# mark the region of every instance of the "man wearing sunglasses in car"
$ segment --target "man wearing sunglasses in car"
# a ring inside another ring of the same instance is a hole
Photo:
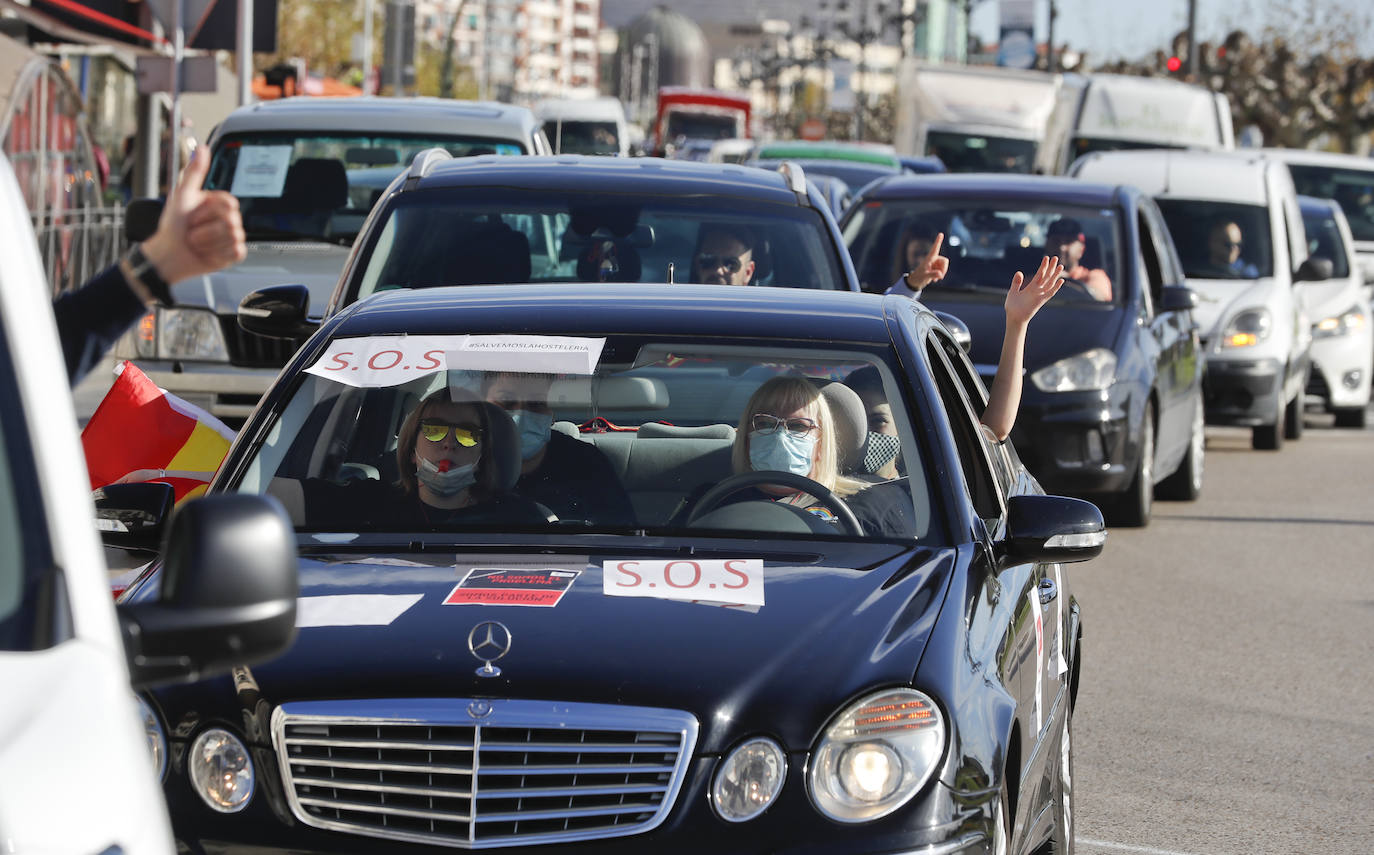
[[[749,285],[756,268],[756,262],[753,256],[754,237],[745,227],[704,226],[700,233],[698,247],[692,261],[692,282],[702,284],[729,285]]]

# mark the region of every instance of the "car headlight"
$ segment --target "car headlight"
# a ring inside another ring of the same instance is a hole
[[[1324,338],[1348,335],[1364,328],[1367,320],[1365,315],[1358,305],[1353,305],[1340,314],[1327,317],[1312,326],[1313,338]]]
[[[151,760],[159,780],[164,778],[167,766],[168,748],[164,729],[156,712],[148,701],[141,696],[136,696],[141,722],[143,726],[148,745]]]
[[[1059,360],[1031,374],[1031,380],[1038,389],[1048,392],[1080,391],[1106,389],[1113,382],[1117,363],[1116,356],[1112,351],[1104,348],[1094,348],[1085,352]]]
[[[855,702],[841,712],[827,728],[817,748],[809,775],[811,796],[816,808],[828,817],[841,822],[862,822],[882,817],[898,809],[919,791],[936,769],[945,750],[945,726],[940,711],[929,697],[913,689],[894,689],[874,693]]]
[[[231,813],[239,811],[246,807],[252,797],[255,780],[253,764],[246,746],[236,737],[224,729],[212,728],[203,732],[195,739],[189,752],[188,771],[192,787],[207,805],[218,812]]]
[[[786,772],[785,754],[777,743],[770,739],[760,737],[746,741],[731,752],[720,765],[714,779],[711,792],[712,802],[718,814],[727,821],[742,822],[756,817],[772,804],[781,790]]]
[[[203,309],[159,307],[142,318],[130,334],[133,341],[133,354],[136,358],[205,361],[228,361],[229,357],[219,318],[213,312]]]
[[[1272,328],[1272,320],[1270,312],[1262,307],[1241,312],[1232,319],[1223,332],[1221,343],[1222,347],[1247,347],[1254,346],[1268,338]]]

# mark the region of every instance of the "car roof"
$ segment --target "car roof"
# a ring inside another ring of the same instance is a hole
[[[627,194],[682,195],[709,193],[713,195],[766,201],[793,206],[798,204],[797,197],[780,172],[726,163],[712,163],[656,158],[613,158],[585,155],[511,157],[483,156],[435,160],[416,185],[416,189],[468,186],[497,186],[511,188],[535,188],[548,191],[593,190]]]
[[[1096,152],[1085,156],[1077,162],[1074,174],[1092,180],[1102,180],[1099,176],[1103,171],[1116,180],[1128,181],[1156,198],[1177,198],[1226,201],[1262,205],[1267,204],[1266,170],[1277,167],[1277,162],[1267,159],[1256,150],[1240,152],[1189,150],[1147,149],[1143,150]]]
[[[433,97],[384,98],[372,96],[356,97],[296,97],[256,103],[236,109],[217,126],[216,135],[249,131],[341,131],[374,132],[381,128],[393,133],[436,134],[451,135],[457,133],[485,137],[508,138],[528,144],[538,125],[532,112],[524,107],[494,102],[466,101]]]
[[[1336,168],[1369,171],[1374,172],[1374,157],[1362,156],[1353,154],[1284,148],[1265,148],[1258,150],[1265,156],[1293,164],[1326,166]]]
[[[948,196],[1033,201],[1041,200],[1074,205],[1111,205],[1119,193],[1134,192],[1128,186],[1093,182],[1058,176],[1042,176],[1011,174],[949,173],[926,174],[903,174],[894,176],[869,187],[864,194],[864,200],[889,200]]]
[[[508,332],[517,314],[521,332],[535,334],[602,335],[608,334],[681,335],[737,337],[742,345],[773,339],[888,345],[891,340],[885,317],[884,301],[899,301],[921,311],[929,311],[910,299],[852,292],[700,285],[555,283],[489,286],[455,286],[379,292],[345,310],[332,333],[335,337],[402,333],[415,334],[451,333],[457,316],[465,333]]]

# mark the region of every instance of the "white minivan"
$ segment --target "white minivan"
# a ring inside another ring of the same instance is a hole
[[[538,102],[534,108],[534,113],[555,154],[577,154],[619,156],[628,156],[630,143],[627,119],[622,103],[615,97],[569,98],[548,99]]]
[[[1156,199],[1181,258],[1188,286],[1200,301],[1193,314],[1199,324],[1207,361],[1204,386],[1208,424],[1251,426],[1253,448],[1278,449],[1285,440],[1301,437],[1312,336],[1306,296],[1296,283],[1326,278],[1322,264],[1308,261],[1308,245],[1296,192],[1286,166],[1257,153],[1154,150],[1095,152],[1077,160],[1070,174],[1090,182],[1134,184]]]
[[[1264,155],[1288,164],[1296,189],[1303,195],[1335,200],[1340,206],[1349,224],[1355,253],[1368,298],[1374,303],[1374,158],[1357,155],[1297,149],[1263,148]]]
[[[8,161],[0,154],[0,342],[0,687],[0,853],[174,853],[174,845],[159,777],[168,760],[164,722],[136,690],[155,683],[191,679],[277,654],[293,638],[297,590],[295,537],[284,511],[273,501],[239,495],[192,500],[176,511],[164,541],[159,531],[139,532],[135,515],[103,521],[130,541],[155,538],[167,545],[166,585],[158,602],[114,607],[91,493],[48,290],[26,208]],[[170,486],[138,483],[120,504],[129,507],[170,501]]]

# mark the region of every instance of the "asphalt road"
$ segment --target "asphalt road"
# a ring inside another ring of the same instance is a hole
[[[1276,452],[1251,451],[1248,431],[1209,428],[1203,496],[1195,503],[1159,503],[1147,529],[1112,529],[1101,558],[1073,568],[1075,589],[1084,610],[1083,672],[1074,723],[1079,855],[1254,855],[1258,853],[1374,853],[1374,479],[1374,431],[1334,430],[1327,416],[1309,414],[1305,436]]]

